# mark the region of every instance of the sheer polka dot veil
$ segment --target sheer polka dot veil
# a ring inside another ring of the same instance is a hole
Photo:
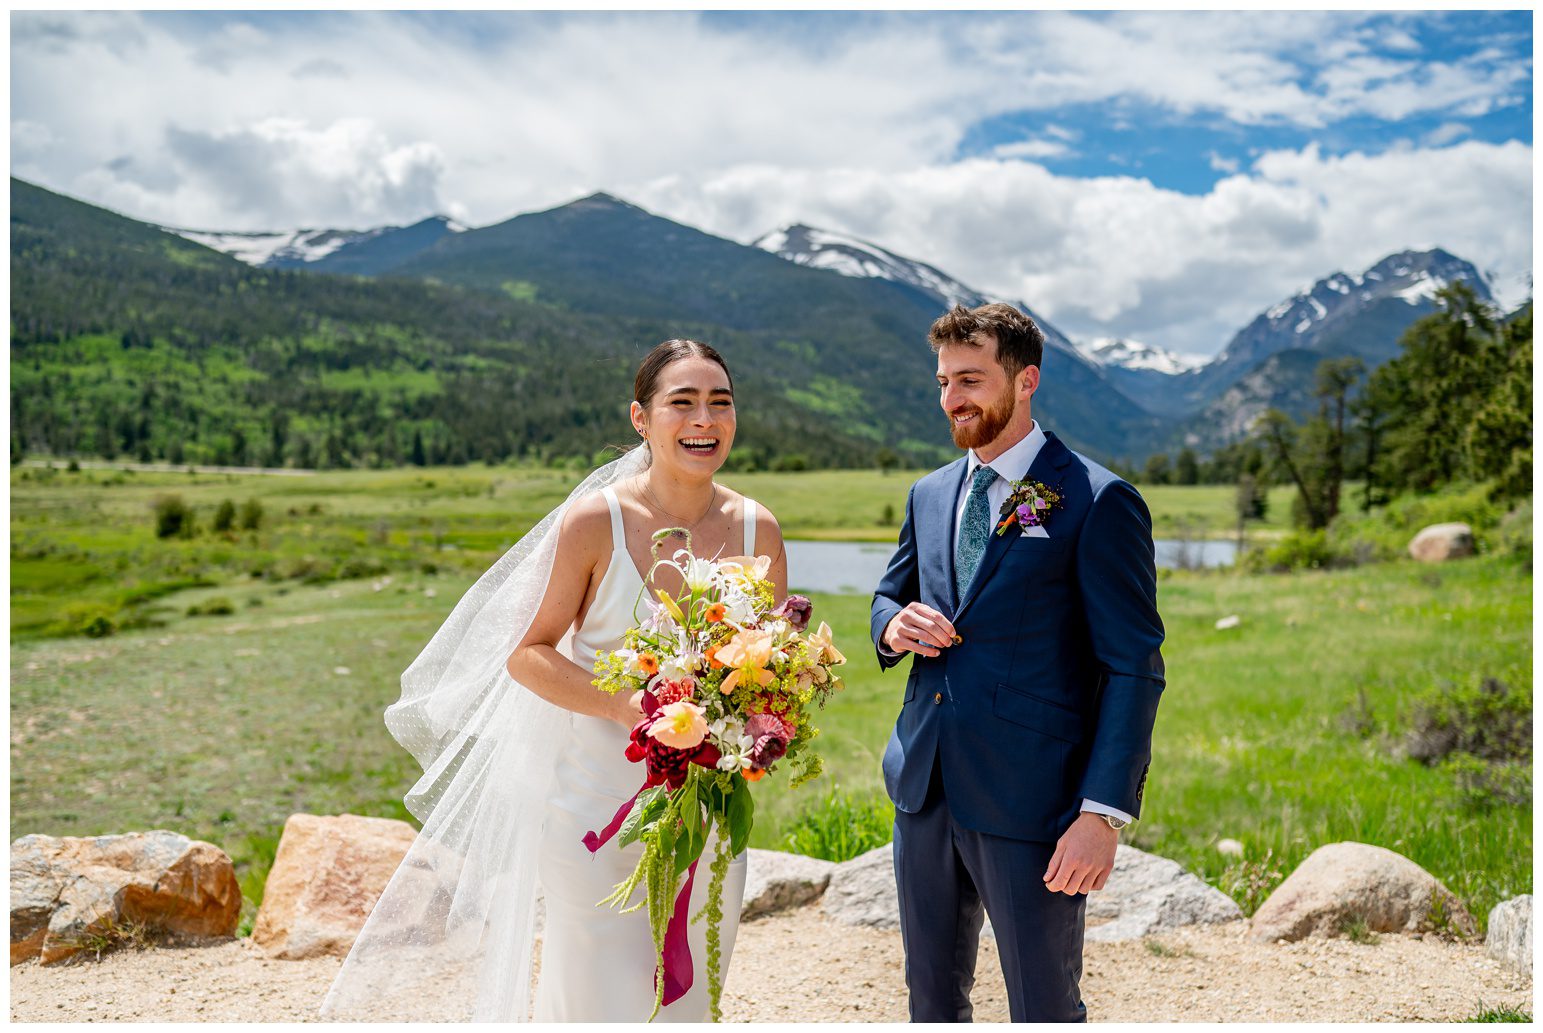
[[[331,1019],[450,1021],[526,1021],[529,1009],[541,822],[557,762],[571,730],[571,714],[546,702],[509,676],[505,663],[529,628],[549,581],[562,517],[577,500],[647,468],[647,449],[636,448],[591,474],[490,568],[463,597],[423,651],[401,676],[401,696],[384,714],[389,733],[420,763],[424,774],[404,798],[408,810],[423,823],[421,831],[370,914],[321,1007],[320,1017]],[[567,656],[572,633],[558,648]]]

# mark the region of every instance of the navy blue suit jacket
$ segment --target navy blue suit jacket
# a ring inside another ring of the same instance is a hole
[[[871,632],[876,648],[889,621],[911,601],[920,601],[949,617],[962,641],[933,658],[913,656],[902,707],[883,759],[886,787],[897,808],[912,814],[923,806],[935,760],[939,761],[948,807],[966,828],[1014,839],[1053,843],[1077,817],[1083,797],[1138,815],[1150,758],[1150,739],[1164,679],[1150,515],[1135,488],[1049,435],[1026,475],[1062,495],[1044,524],[1048,537],[1023,537],[1015,525],[989,539],[977,573],[962,599],[956,597],[954,568],[956,511],[967,463],[965,457],[922,478],[911,490],[896,552],[872,600]],[[883,668],[901,659],[877,652]]]

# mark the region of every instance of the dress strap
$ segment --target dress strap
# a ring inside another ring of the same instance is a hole
[[[625,533],[619,501],[612,486],[607,486],[601,489],[610,511],[613,545],[613,550],[626,550]]]
[[[743,497],[744,541],[744,555],[754,557],[755,533],[757,506],[756,501],[747,497]]]

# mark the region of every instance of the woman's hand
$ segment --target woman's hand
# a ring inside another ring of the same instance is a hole
[[[643,717],[642,702],[643,692],[640,690],[633,693],[625,701],[619,696],[613,698],[618,705],[616,712],[611,717],[630,731]]]

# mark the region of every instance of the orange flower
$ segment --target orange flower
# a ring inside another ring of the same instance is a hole
[[[722,622],[727,612],[726,606],[721,603],[713,603],[705,610],[705,619],[710,623],[718,623]]]
[[[766,773],[763,769],[745,768],[742,773],[747,782],[756,782],[762,779]]]
[[[720,669],[726,666],[723,662],[717,659],[717,655],[720,645],[709,646],[704,655],[709,664],[711,669]]]
[[[639,655],[636,660],[637,665],[642,672],[649,677],[658,673],[659,665],[657,658],[650,654],[645,653]]]
[[[774,637],[771,631],[755,630],[743,630],[722,645],[719,651],[725,664],[734,668],[720,687],[724,693],[732,692],[740,682],[749,682],[763,686],[773,681],[775,677],[771,671],[766,669],[774,646]]]

